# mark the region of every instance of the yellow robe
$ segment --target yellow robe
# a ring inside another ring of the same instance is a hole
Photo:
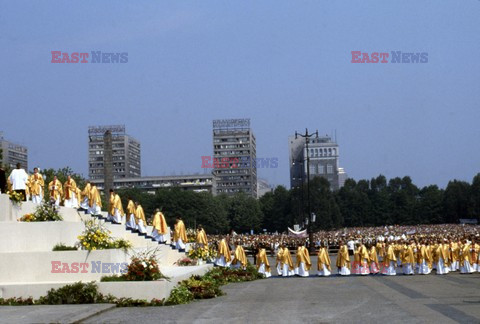
[[[29,180],[30,188],[30,192],[32,196],[39,195],[40,195],[41,191],[43,194],[44,190],[43,188],[44,186],[44,180],[42,175],[38,173],[30,176]]]
[[[244,250],[242,246],[240,245],[238,245],[235,250],[234,254],[234,258],[232,262],[232,264],[236,265],[239,261],[242,266],[242,267],[246,267],[248,261]]]
[[[96,186],[92,186],[90,191],[89,204],[90,207],[93,207],[94,202],[95,203],[97,207],[102,207],[101,197],[100,196],[99,192]]]
[[[57,200],[59,198],[61,199],[63,193],[62,186],[61,182],[57,179],[56,181],[52,180],[49,184],[48,186],[50,197],[50,198],[54,198],[54,200]]]
[[[453,262],[460,261],[460,247],[457,242],[452,242],[450,248],[451,246],[451,259]]]
[[[293,262],[292,261],[290,252],[288,248],[289,247],[286,247],[281,250],[283,250],[281,254],[281,260],[280,260],[282,264],[286,264],[289,266],[289,270],[291,271],[294,270]]]
[[[342,245],[342,246],[338,251],[336,265],[339,268],[341,268],[345,266],[349,268],[350,269],[351,267],[350,262],[350,258],[348,253],[348,249],[346,245]]]
[[[227,262],[227,263],[231,261],[231,253],[229,247],[226,242],[225,239],[222,239],[219,244],[218,249],[218,257],[223,256],[224,256],[225,262]]]
[[[473,263],[471,258],[471,254],[470,250],[471,248],[471,244],[464,244],[461,249],[460,262],[461,263],[460,266],[464,267],[464,261],[466,261],[470,263],[471,266]]]
[[[331,270],[331,261],[329,256],[325,247],[321,247],[318,253],[317,268],[318,271],[322,271],[324,265],[330,272]]]
[[[144,211],[141,205],[139,205],[136,207],[135,214],[135,218],[137,225],[139,222],[139,220],[142,220],[145,227],[146,225],[146,221]]]
[[[306,247],[302,246],[299,246],[301,247],[298,247],[296,255],[296,267],[299,267],[301,262],[303,262],[305,265],[305,270],[308,271],[310,270],[311,266],[311,262],[310,258],[309,253]]]
[[[181,239],[183,243],[187,243],[188,241],[186,233],[186,231],[184,223],[182,220],[179,220],[175,225],[175,233],[174,237],[175,237],[174,241],[176,241],[179,239]]]
[[[86,197],[90,202],[91,198],[91,184],[89,183],[88,182],[81,194],[84,199]],[[89,202],[89,206],[92,207],[92,206]]]
[[[157,231],[158,233],[163,235],[167,234],[168,229],[166,221],[163,214],[160,212],[156,212],[153,218],[152,225]]]
[[[369,266],[372,262],[376,264],[377,268],[378,268],[379,264],[378,262],[378,258],[376,250],[377,249],[373,246],[372,246],[369,252],[369,262],[368,260]]]
[[[397,259],[395,255],[395,250],[393,245],[389,245],[387,248],[386,253],[384,259],[384,263],[387,267],[388,266],[390,265],[390,261],[396,262],[397,260]]]
[[[70,179],[70,181],[67,180],[64,185],[63,190],[64,188],[64,199],[67,200],[71,199],[76,192],[76,187],[77,189],[76,183],[74,179]]]
[[[256,263],[257,271],[263,262],[264,263],[266,272],[270,272],[270,267],[266,252],[267,251],[263,248],[261,248],[256,256]]]
[[[415,259],[413,249],[411,245],[407,246],[408,245],[404,245],[403,248],[401,262],[402,260],[402,264],[406,264],[409,263],[413,265],[415,263]]]
[[[208,246],[208,242],[206,233],[204,229],[200,229],[202,230],[198,230],[196,239],[196,243],[199,244],[203,244],[205,248],[206,247]]]
[[[122,216],[125,214],[123,208],[120,196],[117,194],[110,196],[110,206],[109,211],[110,215],[114,215],[116,209],[118,210],[121,216]]]
[[[136,208],[134,202],[131,200],[129,200],[127,206],[127,211],[128,215],[135,214]]]

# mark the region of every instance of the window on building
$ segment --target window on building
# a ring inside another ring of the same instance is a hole
[[[327,172],[328,174],[332,174],[333,172],[333,166],[331,165],[327,165]]]

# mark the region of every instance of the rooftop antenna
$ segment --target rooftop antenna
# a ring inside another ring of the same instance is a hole
[[[335,143],[339,143],[337,141],[337,131],[335,128]]]

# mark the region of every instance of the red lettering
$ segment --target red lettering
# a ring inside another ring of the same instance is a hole
[[[362,57],[363,57],[361,62],[364,63],[370,63],[370,61],[368,53],[362,53]]]
[[[372,52],[371,58],[372,58],[371,62],[374,63],[378,63],[379,61],[379,54],[378,52],[374,52],[373,54]]]
[[[210,156],[203,156],[201,157],[202,159],[202,163],[201,168],[212,168],[212,164],[208,162],[212,161]]]
[[[361,63],[361,59],[360,61],[359,57],[361,54],[361,52],[359,51],[353,51],[351,52],[352,58],[351,63]]]
[[[79,54],[78,52],[74,52],[71,57],[72,57],[71,63],[78,63],[79,61]]]
[[[62,263],[62,273],[70,273],[70,269],[69,268],[68,263]]]
[[[62,53],[62,58],[61,63],[71,63],[69,57],[68,53],[64,53],[66,52]]]
[[[78,273],[79,271],[79,264],[77,262],[73,262],[75,263],[72,263],[71,268],[71,273]]]
[[[389,53],[380,53],[380,58],[382,58],[381,63],[388,63],[388,62],[387,58],[389,57]]]
[[[85,59],[89,57],[89,53],[80,53],[81,63],[87,63],[89,62]]]
[[[51,261],[52,268],[51,273],[60,273],[62,272],[59,267],[61,264],[61,262],[59,261]]]
[[[86,273],[89,272],[85,269],[89,267],[89,264],[87,263],[80,263],[80,268],[82,268],[81,273]]]

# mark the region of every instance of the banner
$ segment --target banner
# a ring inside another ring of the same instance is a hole
[[[295,231],[288,227],[289,236],[294,236],[300,238],[306,238],[308,237],[307,230],[299,231]]]

